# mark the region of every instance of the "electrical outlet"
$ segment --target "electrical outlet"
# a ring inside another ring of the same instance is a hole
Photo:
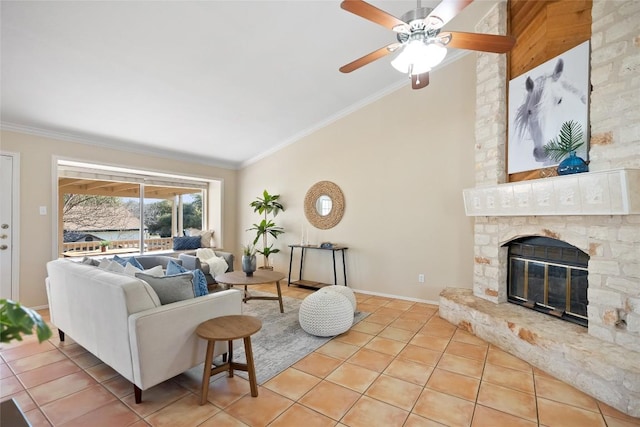
[[[425,278],[424,274],[419,274],[418,277],[418,281],[419,283],[423,283],[425,282]]]

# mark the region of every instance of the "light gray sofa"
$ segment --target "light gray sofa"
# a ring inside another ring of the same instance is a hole
[[[138,255],[133,257],[146,269],[149,269],[159,265],[161,265],[164,270],[166,270],[168,263],[172,260],[178,264],[182,266],[182,261],[177,258],[165,255]]]
[[[196,257],[194,252],[193,254],[185,253],[180,253],[177,259],[181,260],[183,266],[187,269],[191,270],[200,269],[205,275],[208,285],[216,284],[217,283],[209,271],[209,265],[205,263],[201,263],[200,259]],[[235,270],[233,265],[235,257],[232,253],[221,251],[214,251],[216,256],[224,258],[228,265],[227,273]]]
[[[51,322],[59,331],[60,340],[64,341],[65,334],[116,371],[133,384],[136,403],[140,403],[143,391],[200,364],[204,361],[207,343],[195,334],[196,327],[202,322],[215,317],[242,313],[242,293],[238,290],[226,290],[195,298],[162,305],[157,295],[151,286],[141,279],[64,259],[47,262],[47,275],[46,284]],[[227,343],[216,343],[215,355],[226,353]]]

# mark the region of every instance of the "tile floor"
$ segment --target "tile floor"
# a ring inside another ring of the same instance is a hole
[[[261,386],[257,398],[251,398],[248,382],[240,377],[228,378],[221,374],[212,379],[207,405],[199,406],[199,390],[202,368],[196,368],[143,392],[143,403],[135,405],[131,384],[71,340],[60,343],[57,336],[40,345],[33,338],[6,346],[0,351],[0,399],[16,398],[33,426],[199,426],[204,427],[245,426],[383,426],[482,426],[615,427],[640,426],[640,419],[627,416],[439,318],[436,306],[393,299],[357,294],[359,310],[372,313],[346,333],[337,337]],[[310,291],[286,287],[284,295],[303,299]],[[272,291],[271,287],[261,287],[261,291]]]

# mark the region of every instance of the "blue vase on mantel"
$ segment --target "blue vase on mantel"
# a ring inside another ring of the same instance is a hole
[[[586,172],[588,172],[588,164],[581,158],[577,156],[575,151],[571,151],[569,157],[568,157],[560,162],[557,168],[558,175],[565,175]]]

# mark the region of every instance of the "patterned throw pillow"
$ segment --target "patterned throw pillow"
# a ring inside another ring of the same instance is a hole
[[[186,250],[197,249],[201,247],[201,236],[191,236],[189,237],[173,237],[173,250]]]
[[[188,270],[182,266],[178,264],[171,259],[167,265],[166,276],[189,272],[193,273],[193,288],[195,297],[201,296],[208,295],[208,290],[206,278],[204,274],[201,270]]]

